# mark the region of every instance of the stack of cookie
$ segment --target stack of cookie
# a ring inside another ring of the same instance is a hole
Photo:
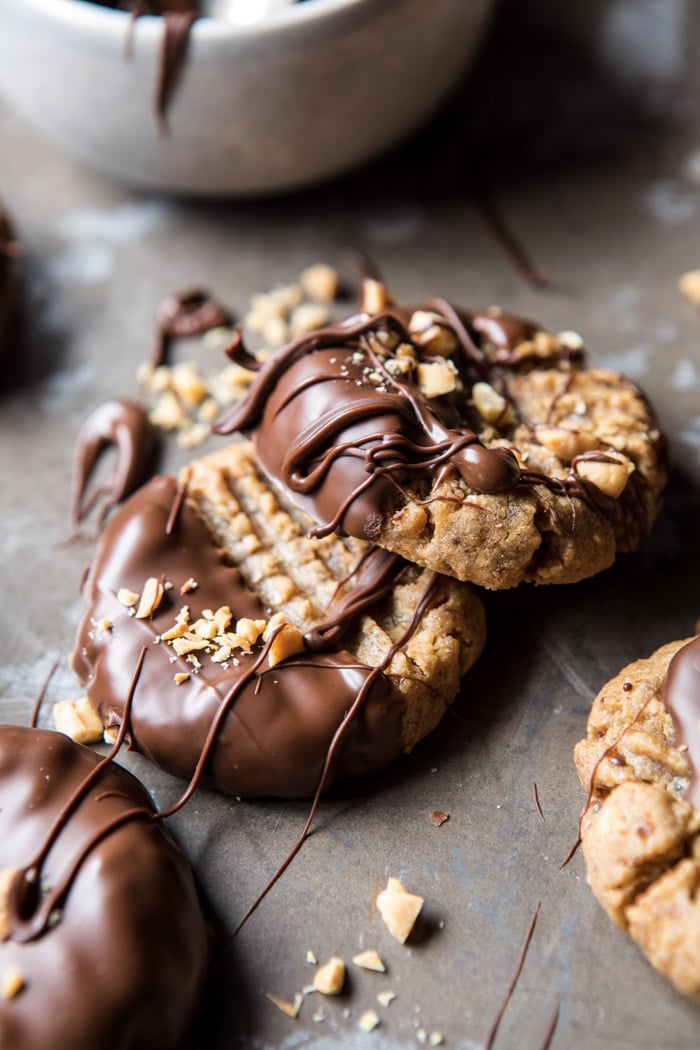
[[[228,351],[233,360],[258,372],[244,400],[216,425],[219,433],[236,435],[217,452],[188,464],[179,477],[155,477],[135,492],[107,522],[83,586],[86,610],[71,661],[88,694],[85,703],[61,705],[57,719],[75,740],[126,742],[187,783],[180,806],[200,783],[242,796],[317,797],[337,779],[372,773],[409,751],[439,722],[485,643],[485,617],[477,589],[574,582],[610,566],[617,552],[635,550],[653,525],[666,475],[665,442],[639,389],[617,374],[587,367],[581,339],[575,332],[552,333],[495,309],[469,313],[436,299],[405,310],[394,305],[383,286],[368,280],[358,314],[297,338],[259,367],[236,335]],[[2,807],[6,864],[0,898],[9,982],[0,1009],[0,1032],[9,1046],[44,1046],[47,1018],[67,1025],[61,1046],[176,1046],[191,1023],[207,964],[208,936],[184,860],[154,825],[160,820],[131,778],[72,742],[38,730],[6,729],[0,737],[4,784],[16,794],[17,807]],[[91,443],[114,440],[121,452],[121,481],[106,494],[108,510],[136,475],[122,459],[139,450],[124,429],[133,415],[115,407],[108,434],[92,434]],[[120,960],[150,945],[130,983],[115,989],[100,960],[117,944],[110,922],[118,916]],[[697,812],[685,802],[668,803],[678,823],[674,857],[697,831]],[[90,1009],[76,1029],[72,1000],[85,964],[91,971]],[[96,901],[97,965],[83,943],[85,897]],[[661,786],[682,793],[689,766],[673,759]],[[37,771],[48,768],[55,792],[38,808]],[[606,764],[581,748],[582,769],[600,771]],[[628,901],[613,893],[615,914],[632,923]],[[62,975],[64,954],[70,982],[46,983],[45,968]],[[113,1042],[105,1030],[122,1033],[127,1012],[132,1040]],[[144,968],[160,979],[143,1001]],[[24,983],[49,995],[39,1011]],[[169,996],[178,998],[178,1010],[164,1009]],[[149,860],[131,862],[144,849]]]
[[[147,654],[128,720],[131,743],[173,774],[242,795],[298,796],[322,791],[338,778],[372,772],[409,750],[440,720],[485,642],[484,614],[474,585],[502,589],[525,581],[571,583],[609,566],[618,550],[633,550],[651,527],[665,479],[665,445],[642,392],[617,374],[586,368],[581,340],[573,331],[553,336],[535,324],[494,311],[460,312],[440,299],[399,310],[379,283],[367,280],[356,316],[303,335],[272,356],[259,371],[244,400],[216,425],[219,434],[236,433],[236,440],[215,454],[189,464],[179,479],[155,478],[120,509],[102,535],[84,590],[87,608],[72,661],[108,734],[122,727],[128,684],[142,646]],[[237,336],[228,353],[241,364],[256,367]]]

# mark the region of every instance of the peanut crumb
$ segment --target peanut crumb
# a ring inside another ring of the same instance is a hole
[[[158,608],[162,600],[164,592],[163,582],[159,579],[155,577],[149,577],[146,581],[144,585],[138,607],[135,615],[137,619],[145,619],[152,615]]]
[[[327,264],[319,262],[303,270],[299,279],[302,290],[307,297],[317,302],[324,303],[331,303],[338,295],[340,283],[338,273],[334,268]]]
[[[700,305],[700,270],[696,269],[685,273],[679,278],[678,285],[680,291],[684,295],[692,302]]]
[[[180,594],[183,595],[190,593],[198,588],[198,582],[191,577],[183,583],[180,589]]]
[[[318,960],[315,954],[312,950],[308,950],[306,954],[306,959],[307,963],[309,963],[313,965],[317,965]]]
[[[25,979],[23,973],[18,968],[14,967],[5,972],[2,980],[1,991],[3,999],[11,999],[16,997],[25,987]]]
[[[428,1042],[431,1047],[436,1047],[444,1044],[444,1036],[439,1030],[435,1030],[430,1033]]]
[[[127,588],[120,588],[117,593],[117,599],[121,604],[127,608],[131,608],[137,605],[140,595],[136,592],[132,591]]]
[[[439,827],[443,825],[449,818],[449,812],[436,810],[430,813],[430,818],[431,822],[434,826]]]
[[[299,1013],[303,1000],[303,996],[299,993],[295,994],[293,1001],[291,1003],[278,997],[266,991],[265,995],[278,1009],[292,1019],[296,1019]]]
[[[401,943],[405,943],[415,924],[424,902],[423,898],[408,892],[396,878],[389,878],[386,889],[381,891],[377,898],[377,907],[387,928],[394,938]]]
[[[188,681],[190,677],[189,673],[179,672],[174,675],[174,681],[178,686],[183,684]]]
[[[77,701],[59,701],[53,705],[53,716],[56,729],[76,742],[82,744],[96,743],[102,739],[104,726],[100,717],[88,701],[86,696]]]
[[[355,955],[352,960],[354,964],[363,969],[370,970],[376,972],[386,972],[386,967],[383,961],[379,955],[375,950],[369,949]]]
[[[360,1017],[358,1021],[358,1026],[366,1032],[371,1032],[380,1024],[380,1020],[379,1016],[375,1010],[369,1009],[364,1012]]]
[[[396,997],[396,993],[391,990],[387,990],[377,994],[377,1000],[383,1007],[388,1007],[391,1003]]]
[[[315,990],[325,995],[337,995],[342,991],[345,979],[345,966],[343,960],[337,956],[333,956],[328,962],[323,965],[315,972],[313,980],[313,986]]]

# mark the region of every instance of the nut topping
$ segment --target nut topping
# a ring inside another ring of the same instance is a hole
[[[163,582],[155,577],[149,577],[145,582],[138,607],[135,615],[137,619],[147,619],[159,606],[163,597],[164,591]]]
[[[345,966],[343,960],[337,956],[333,956],[328,962],[318,968],[314,974],[313,981],[313,989],[325,995],[339,995],[343,988],[345,979]]]
[[[53,716],[56,729],[78,743],[83,744],[96,743],[102,739],[104,727],[100,717],[91,705],[86,696],[77,701],[59,701],[53,705]]]
[[[408,892],[396,878],[389,878],[387,886],[377,897],[377,907],[387,928],[394,938],[401,943],[405,943],[415,924],[424,902],[423,898]]]
[[[612,456],[607,454],[604,459],[581,459],[574,464],[575,470],[578,475],[597,487],[603,494],[613,499],[617,499],[622,493],[630,476],[635,471],[635,466],[628,458],[621,455]]]

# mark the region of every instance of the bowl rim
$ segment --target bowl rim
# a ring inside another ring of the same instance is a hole
[[[352,9],[374,4],[378,0],[309,0],[305,3],[291,3],[257,22],[239,24],[225,19],[204,15],[200,16],[191,28],[194,35],[218,39],[238,38],[260,35],[281,30],[287,27],[314,23]],[[129,12],[107,7],[94,0],[16,0],[25,9],[32,7],[43,17],[59,23],[70,23],[84,27],[86,19],[104,32],[124,32],[124,23],[131,18]],[[162,15],[143,15],[137,21],[152,27],[157,27]]]

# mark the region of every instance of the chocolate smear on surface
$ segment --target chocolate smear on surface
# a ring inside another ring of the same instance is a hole
[[[127,400],[116,399],[105,402],[93,411],[83,424],[78,434],[74,456],[74,469],[71,517],[74,525],[78,525],[98,506],[97,529],[101,527],[110,511],[120,502],[136,490],[150,473],[157,444],[157,430],[149,421],[145,411],[139,404]],[[110,447],[115,451],[116,457],[108,482],[96,487],[89,496],[88,488],[99,458]]]
[[[199,288],[187,288],[168,296],[159,306],[156,312],[156,328],[149,367],[154,368],[168,362],[170,347],[174,340],[201,335],[215,328],[231,326],[232,318],[230,311],[207,291]]]

